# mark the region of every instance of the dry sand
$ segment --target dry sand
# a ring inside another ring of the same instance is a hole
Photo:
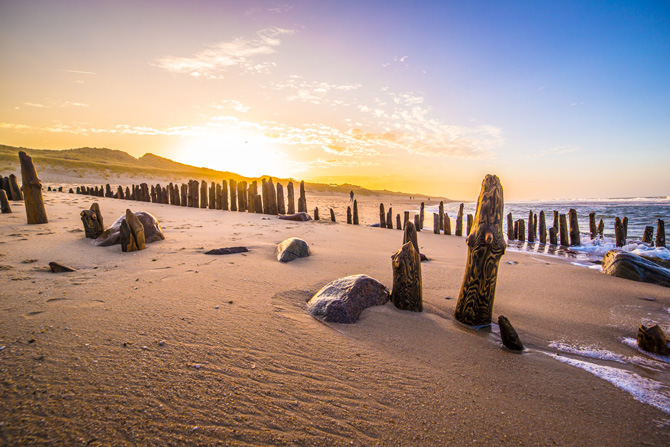
[[[395,213],[416,206],[416,202],[398,203],[398,198],[366,197],[360,199],[361,226],[344,224],[349,196],[308,194],[308,207],[319,206],[323,219],[334,206],[339,222],[289,222],[256,214],[187,208],[45,191],[49,224],[27,226],[22,203],[12,202],[13,214],[0,215],[0,444],[5,445],[499,445],[668,445],[670,441],[669,368],[621,342],[622,337],[634,337],[640,322],[657,321],[670,330],[670,291],[666,288],[616,279],[558,258],[508,251],[501,263],[493,317],[507,315],[528,349],[521,355],[503,349],[495,329],[475,331],[454,321],[453,314],[464,271],[466,248],[464,238],[419,232],[419,245],[430,260],[423,263],[424,313],[399,312],[390,304],[366,310],[354,325],[322,324],[305,313],[305,302],[326,283],[341,276],[363,273],[392,286],[391,255],[401,247],[402,232],[365,226],[377,221],[379,202],[393,203]],[[96,247],[84,237],[79,212],[99,202],[107,226],[127,209],[148,211],[158,217],[167,238],[139,252],[122,253],[120,246]],[[576,347],[592,346],[621,356],[618,362],[560,353],[560,358],[602,366],[616,377],[632,377],[661,388],[638,395],[656,397],[655,406],[637,401],[633,395],[584,370],[557,360],[558,351],[552,341]],[[285,264],[275,261],[275,244],[294,235],[310,244],[313,256]],[[206,249],[246,245],[248,253],[225,256],[205,256]],[[75,273],[53,274],[44,270],[52,260],[77,268]],[[426,226],[432,228],[432,216],[426,216]]]

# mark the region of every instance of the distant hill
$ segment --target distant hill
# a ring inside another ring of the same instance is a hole
[[[91,171],[106,176],[118,175],[175,178],[188,178],[211,181],[229,180],[244,181],[251,181],[269,177],[268,175],[257,178],[245,177],[231,172],[193,166],[181,163],[149,153],[137,158],[123,151],[104,148],[81,148],[61,150],[22,148],[4,145],[0,145],[0,169],[12,168],[19,171],[18,151],[23,151],[30,155],[38,166],[48,167],[55,170],[76,170]],[[380,194],[425,197],[425,195],[399,192],[371,190],[355,185],[347,184],[337,185],[306,182],[306,186],[313,191],[347,193],[352,190],[358,196],[364,196]],[[283,183],[296,179],[284,179],[272,177]]]

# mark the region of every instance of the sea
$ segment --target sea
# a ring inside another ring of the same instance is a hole
[[[665,247],[655,247],[649,244],[643,244],[641,240],[646,226],[652,226],[654,230],[654,241],[656,236],[657,221],[661,219],[667,224],[666,235],[670,232],[670,196],[662,197],[646,197],[541,201],[506,202],[504,209],[503,233],[507,235],[507,214],[512,212],[513,220],[522,219],[526,220],[526,232],[528,227],[527,221],[530,211],[538,215],[543,210],[546,216],[547,229],[553,225],[553,212],[557,211],[561,214],[567,214],[570,209],[576,209],[581,237],[581,246],[562,247],[545,244],[514,241],[508,241],[508,250],[530,252],[552,256],[569,257],[579,262],[596,263],[611,249],[616,248],[614,230],[614,222],[616,217],[623,219],[624,216],[628,218],[627,244],[621,250],[670,260],[670,252]],[[590,239],[589,216],[591,212],[595,212],[596,224],[602,219],[605,223],[603,238]],[[425,203],[425,229],[432,229],[432,213],[438,212],[439,203]],[[461,202],[450,202],[443,205],[452,220],[452,232],[455,227],[455,220]],[[464,216],[476,213],[476,202],[464,202]],[[464,232],[466,226],[464,217]]]

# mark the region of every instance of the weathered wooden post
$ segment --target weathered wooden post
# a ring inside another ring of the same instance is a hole
[[[124,193],[123,188],[119,185],[117,189],[117,198],[120,199],[124,199]]]
[[[216,189],[217,183],[212,181],[209,188],[209,209],[216,209],[216,204],[217,200]]]
[[[417,233],[421,231],[420,218],[420,214],[415,214],[414,217],[414,225],[416,229]]]
[[[333,209],[331,208],[330,207],[330,212],[331,222],[336,222],[335,214]]]
[[[658,219],[657,224],[657,228],[656,239],[655,243],[656,247],[666,247],[665,233],[664,220],[660,219]]]
[[[439,225],[440,220],[438,215],[437,213],[433,213],[434,234],[440,234],[440,223]]]
[[[534,225],[533,218],[533,214],[532,209],[530,212],[529,210],[528,227],[528,237],[527,239],[529,243],[534,243],[535,241],[535,232],[533,226]]]
[[[39,224],[48,223],[48,221],[42,194],[42,185],[37,173],[31,157],[21,150],[19,154],[23,187],[23,191],[25,195],[25,206],[28,224]]]
[[[487,175],[483,181],[480,195],[478,200],[473,228],[466,240],[468,247],[468,254],[464,277],[455,311],[455,318],[462,323],[472,326],[480,326],[489,325],[491,321],[499,263],[505,251],[506,246],[502,230],[504,202],[502,186],[497,176]]]
[[[471,214],[467,214],[466,219],[466,235],[469,235],[472,228],[473,222],[473,215]]]
[[[396,229],[400,230],[402,229],[402,225],[401,221],[400,214],[396,214]]]
[[[451,235],[451,224],[449,215],[445,212],[443,221],[444,223],[444,234],[447,235]]]
[[[546,219],[544,211],[540,211],[539,222],[539,240],[541,244],[546,244],[547,240],[546,221]]]
[[[229,179],[230,199],[230,210],[233,211],[237,211],[237,181],[233,179]]]
[[[549,228],[550,244],[553,245],[558,245],[558,240],[556,228],[552,226],[552,227]]]
[[[507,232],[508,240],[514,240],[514,230],[513,217],[511,212],[507,214]]]
[[[183,207],[189,206],[188,205],[188,186],[185,184],[181,184],[180,187],[180,198],[179,205]]]
[[[577,213],[575,209],[569,209],[570,235],[570,246],[577,246],[581,245],[580,237],[580,233]]]
[[[393,286],[390,299],[393,304],[399,309],[419,312],[422,311],[422,287],[420,254],[417,248],[417,231],[414,225],[408,221],[405,226],[405,231],[403,239],[403,245],[399,251],[392,257],[393,281]]]
[[[255,213],[260,214],[264,213],[263,212],[262,199],[261,195],[256,194],[258,195],[254,195],[254,209]]]
[[[276,186],[277,192],[277,208],[278,214],[286,214],[286,209],[283,188],[282,184],[278,182]]]
[[[404,211],[403,224],[403,226],[407,224],[406,223],[410,221],[410,212],[408,211]]]
[[[10,174],[9,179],[9,186],[11,193],[10,200],[19,201],[23,200],[23,195],[21,190],[18,184],[17,178],[14,174]]]
[[[128,200],[132,200],[132,194],[129,187],[127,186],[125,190],[125,198]]]
[[[439,229],[442,230],[444,229],[444,220],[443,222],[444,216],[444,202],[440,200],[438,212],[439,225]]]
[[[314,212],[314,220],[316,221],[320,220],[319,217],[319,212],[318,207],[315,207]]]
[[[3,214],[12,212],[11,207],[8,200],[6,192],[4,189],[0,189],[0,207],[1,211]]]
[[[616,246],[619,247],[626,245],[626,239],[625,237],[623,225],[621,220],[618,216],[615,219],[615,234]]]
[[[385,217],[386,217],[383,203],[380,203],[379,211],[380,227],[381,228],[386,228],[386,221]]]
[[[525,223],[524,219],[519,219],[518,222],[518,234],[517,239],[522,242],[525,242],[526,238],[526,232]]]
[[[534,238],[537,239],[538,220],[538,218],[537,214],[534,214],[533,217],[533,230]]]
[[[420,209],[420,221],[419,219],[420,224],[419,229],[423,229],[424,222],[425,216],[425,206],[424,202],[421,202]]]
[[[240,181],[237,185],[237,194],[238,204],[237,211],[240,212],[245,212],[246,210],[245,198],[246,192],[246,182],[244,181]]]
[[[624,216],[622,220],[622,224],[624,232],[624,239],[627,240],[628,223],[628,219],[627,216]]]
[[[642,239],[642,243],[646,243],[651,244],[653,239],[653,226],[645,226],[645,227]]]
[[[352,224],[352,217],[351,206],[347,206],[347,224]]]
[[[105,197],[110,198],[114,197],[113,196],[113,193],[111,189],[111,185],[108,183],[107,185],[106,183]]]
[[[518,240],[519,238],[519,220],[517,220],[514,222],[513,235],[513,240]]]
[[[393,229],[393,221],[392,217],[393,217],[392,207],[389,207],[389,209],[387,213],[386,221],[387,225],[387,229]]]
[[[251,213],[255,213],[255,197],[258,193],[257,186],[258,185],[257,181],[254,181],[249,185],[247,199],[248,212]]]
[[[268,184],[267,180],[263,177],[261,186],[262,188],[262,195],[263,213],[266,214],[270,214],[270,202],[268,188]]]
[[[201,182],[200,191],[200,208],[207,208],[208,204],[207,191],[208,193],[207,181],[206,183],[203,179]]]
[[[287,186],[287,213],[290,214],[295,214],[294,190],[293,184],[290,180]]]
[[[601,218],[599,222],[597,231],[600,237],[602,238],[604,235],[604,222],[602,218]]]
[[[121,224],[121,237],[120,235],[122,250],[124,252],[128,252],[146,249],[144,228],[142,224],[134,213],[132,213],[128,208],[126,211],[126,219]]]
[[[462,203],[461,202],[457,216],[456,223],[456,230],[455,232],[456,236],[462,236],[463,228],[463,212],[464,204]]]
[[[307,212],[306,198],[305,194],[305,190],[304,181],[300,181],[300,195],[298,204],[299,212]]]
[[[589,215],[589,223],[590,235],[591,239],[595,239],[597,236],[596,217],[595,212],[590,212]]]
[[[220,183],[216,183],[215,191],[216,201],[216,209],[218,210],[222,210],[223,208],[223,204],[222,187]]]
[[[275,216],[278,214],[278,210],[276,192],[275,186],[273,182],[272,178],[269,178],[268,183],[269,202],[270,210],[270,214]],[[305,212],[307,212],[306,205],[305,206]]]
[[[9,178],[0,176],[1,183],[0,187],[4,190],[5,190],[8,200],[11,200],[11,189],[9,183]]]
[[[224,210],[228,210],[229,208],[229,198],[228,200],[229,195],[228,188],[228,184],[226,180],[222,180],[222,185],[221,183],[222,189],[222,209]]]
[[[569,246],[569,235],[567,222],[567,218],[565,214],[559,214],[559,223],[560,245],[563,246]]]
[[[85,238],[95,239],[101,235],[104,231],[103,217],[97,202],[94,202],[91,206],[89,210],[84,210],[79,214],[84,226]]]
[[[359,215],[358,210],[357,201],[355,198],[353,205],[353,224],[355,225],[359,225]]]

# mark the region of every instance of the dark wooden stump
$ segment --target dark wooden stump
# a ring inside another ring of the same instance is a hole
[[[336,222],[335,214],[333,209],[331,208],[330,207],[330,212],[331,222]]]
[[[535,241],[535,234],[534,227],[533,214],[532,209],[530,212],[529,210],[528,227],[528,233],[527,238],[528,242],[534,243]]]
[[[80,213],[80,216],[84,226],[85,237],[88,238],[95,239],[101,235],[104,231],[104,226],[103,217],[97,202],[94,202],[91,206],[89,210],[85,210]]]
[[[383,203],[380,203],[379,210],[380,228],[386,228],[386,216]]]
[[[558,234],[559,231],[559,220],[560,222],[559,212],[555,210],[553,212],[553,225],[552,225],[556,230]]]
[[[621,220],[618,216],[615,219],[615,234],[616,246],[619,247],[626,245],[626,240],[623,225]]]
[[[513,240],[515,239],[514,232],[514,226],[512,213],[508,213],[507,216],[507,232],[508,240]]]
[[[526,233],[525,222],[523,219],[519,219],[518,222],[518,234],[517,239],[522,242],[525,242],[526,238]]]
[[[349,205],[347,208],[347,224],[352,224],[352,217],[351,208]]]
[[[602,218],[601,218],[599,222],[597,231],[598,235],[602,238],[604,235],[604,222]]]
[[[653,239],[653,226],[646,226],[644,232],[642,239],[642,242],[645,243],[651,244]]]
[[[10,200],[15,201],[19,201],[23,200],[23,195],[18,183],[17,177],[13,174],[10,174],[8,178],[9,180],[9,187],[11,194]],[[22,169],[23,171],[23,164]]]
[[[539,222],[539,239],[540,243],[545,244],[546,244],[547,240],[546,221],[546,219],[544,211],[540,211]]]
[[[403,220],[403,226],[408,222],[410,221],[410,212],[408,211],[404,211]]]
[[[179,188],[180,192],[180,195],[179,206],[185,207],[188,206],[188,186],[185,184],[181,184]]]
[[[440,221],[439,217],[437,213],[433,213],[433,220],[434,230],[433,228],[434,234],[440,234]]]
[[[3,214],[12,212],[10,204],[5,190],[4,189],[0,189],[0,207],[1,211]]]
[[[420,214],[420,221],[419,219],[420,225],[419,229],[423,229],[423,228],[425,217],[425,206],[424,202],[421,202],[419,216]]]
[[[438,212],[439,226],[439,230],[443,230],[444,228],[444,202],[440,200]]]
[[[474,219],[472,214],[467,214],[466,219],[466,235],[469,235],[472,229],[473,221]]]
[[[560,245],[563,246],[569,246],[569,236],[567,222],[567,216],[564,214],[559,214],[559,223]]]
[[[278,182],[276,186],[277,202],[277,208],[278,214],[286,214],[286,208],[283,189],[283,185],[282,184]]]
[[[472,232],[467,236],[468,254],[464,277],[455,311],[455,318],[462,323],[473,326],[490,325],[494,301],[498,270],[500,259],[505,252],[506,246],[502,231],[504,202],[502,186],[497,176],[487,175],[483,181],[477,205]]]
[[[656,247],[666,247],[665,233],[664,220],[660,219],[658,219],[657,223],[657,227],[656,238],[655,243]]]
[[[444,234],[446,235],[450,235],[452,234],[451,229],[451,224],[449,215],[445,211],[444,217],[444,221],[443,219],[444,225]]]
[[[230,210],[233,211],[237,211],[237,181],[233,179],[229,179],[230,199]]]
[[[237,199],[238,203],[237,210],[239,212],[246,212],[246,202],[245,200],[247,191],[246,190],[246,181],[240,181],[237,185]],[[275,186],[269,185],[273,188]]]
[[[304,181],[300,181],[300,195],[298,204],[299,206],[299,212],[306,212],[307,210],[306,199]]]
[[[210,184],[209,191],[209,209],[216,209],[217,207],[217,199],[216,188],[217,184],[215,182],[211,182]]]
[[[124,192],[122,187],[120,186],[118,186],[117,191],[117,198],[120,199],[124,199]]]
[[[263,214],[262,199],[261,195],[255,195],[254,198],[254,209],[255,213],[259,214]]]
[[[550,227],[549,230],[550,244],[553,245],[558,245],[558,237],[557,232],[555,227]]]
[[[622,220],[622,224],[624,233],[624,239],[627,240],[628,223],[628,219],[627,216],[624,216]]]
[[[201,181],[200,190],[200,208],[207,208],[208,206],[208,187],[207,183],[203,180]]]
[[[42,185],[37,173],[31,157],[21,150],[19,154],[23,187],[23,191],[25,195],[25,205],[27,220],[27,224],[39,224],[48,223],[47,216],[42,194]]]
[[[464,205],[465,204],[461,203],[459,209],[456,220],[456,228],[455,235],[458,236],[462,236],[463,230],[463,211]]]
[[[399,251],[392,256],[393,282],[393,286],[390,298],[391,302],[399,309],[418,312],[422,312],[422,287],[420,255],[414,248],[413,242],[408,242],[403,245]]]
[[[590,214],[589,212],[589,223],[590,235],[591,239],[595,239],[597,236],[596,216],[595,212],[591,212]]]
[[[400,214],[396,214],[396,229],[401,230],[402,228],[402,224],[400,216]]]
[[[568,215],[569,215],[570,233],[570,246],[577,246],[581,245],[580,234],[578,219],[577,213],[575,209],[570,209]]]
[[[269,178],[268,183],[269,204],[270,210],[270,214],[276,216],[278,213],[277,199],[275,186],[273,182],[272,178]],[[305,213],[307,211],[305,207]]]
[[[353,207],[353,224],[355,225],[359,225],[359,215],[358,211],[357,200],[354,200]]]
[[[519,238],[519,220],[518,220],[514,222],[513,233],[513,240],[518,240]]]
[[[389,207],[389,209],[387,213],[386,220],[387,225],[387,229],[393,229],[393,216],[392,207]]]
[[[415,215],[414,216],[414,225],[416,229],[417,232],[421,232],[420,216],[421,215],[417,214]]]
[[[222,189],[222,209],[224,210],[228,210],[229,208],[229,198],[228,184],[226,180],[222,180],[222,185],[221,183]]]
[[[294,190],[293,183],[289,182],[287,186],[287,214],[291,214],[289,215],[295,214]]]
[[[319,212],[318,207],[315,207],[314,212],[314,220],[316,221],[320,220],[319,217]]]

